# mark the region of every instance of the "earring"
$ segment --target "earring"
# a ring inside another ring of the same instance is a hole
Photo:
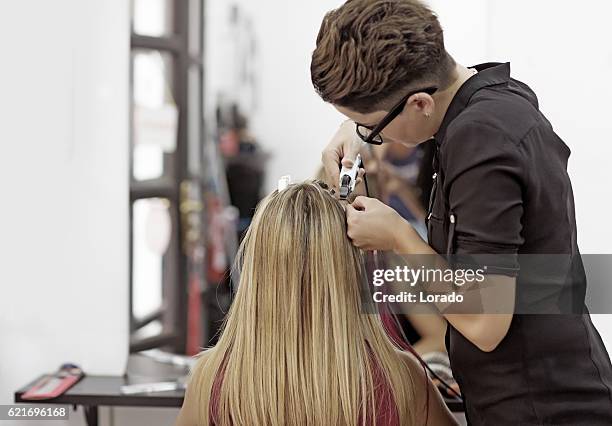
[[[429,118],[430,116],[430,112],[429,114],[428,112],[424,114],[426,118]]]

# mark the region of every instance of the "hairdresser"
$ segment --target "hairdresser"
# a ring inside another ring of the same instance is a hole
[[[434,13],[417,0],[351,0],[326,15],[321,26],[311,64],[312,83],[320,96],[348,118],[341,126],[321,155],[328,181],[337,188],[340,164],[350,166],[356,154],[355,138],[371,144],[393,143],[413,147],[434,137],[436,146],[434,184],[427,216],[427,242],[391,208],[376,199],[360,196],[346,208],[348,233],[355,246],[368,250],[391,250],[403,254],[488,254],[486,284],[514,307],[504,314],[444,314],[448,321],[447,342],[453,371],[463,393],[469,425],[612,425],[612,369],[608,355],[584,305],[585,274],[577,247],[573,196],[566,168],[570,152],[540,111],[535,93],[525,84],[512,78],[509,63],[485,63],[468,68],[455,62],[445,50],[442,29]],[[573,256],[571,266],[572,305],[580,312],[540,315],[521,313],[514,304],[526,296],[531,284],[547,277],[526,276],[518,254],[565,254]]]

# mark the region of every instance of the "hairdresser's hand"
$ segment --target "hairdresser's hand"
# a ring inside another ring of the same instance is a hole
[[[359,196],[350,204],[346,206],[347,222],[348,227],[347,234],[355,246],[367,250],[392,250],[403,254],[428,252],[432,249],[423,241],[413,227],[394,210],[377,199]]]
[[[326,178],[326,183],[338,193],[339,191],[339,178],[341,166],[352,167],[354,160],[359,152],[362,143],[356,134],[354,121],[346,120],[340,127],[322,153],[322,162],[324,167]],[[359,176],[355,183],[359,184],[363,175],[363,169],[360,169]]]

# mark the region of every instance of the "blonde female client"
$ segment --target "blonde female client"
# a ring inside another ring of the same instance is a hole
[[[241,246],[239,261],[241,265],[240,284],[217,345],[201,353],[192,372],[183,405],[175,426],[216,425],[280,426],[289,425],[423,425],[440,426],[456,424],[438,392],[414,357],[399,350],[386,335],[379,315],[361,313],[360,284],[364,279],[362,253],[351,244],[346,235],[344,208],[320,182],[304,182],[272,193],[261,202]]]

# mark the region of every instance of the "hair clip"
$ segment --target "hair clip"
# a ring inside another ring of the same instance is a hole
[[[329,190],[329,186],[323,181],[318,179],[313,182],[320,186],[322,189]]]
[[[291,182],[291,176],[289,175],[284,175],[278,180],[278,184],[277,188],[279,192],[287,188],[288,186]]]

